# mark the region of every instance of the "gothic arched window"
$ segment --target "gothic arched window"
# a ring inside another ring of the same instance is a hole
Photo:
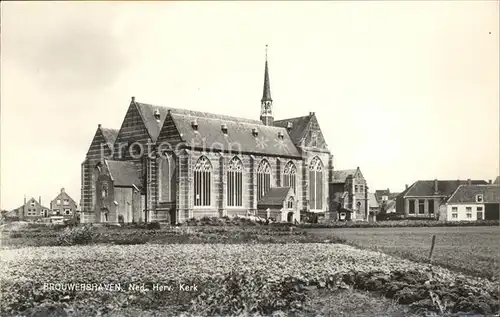
[[[310,210],[323,210],[323,190],[324,186],[323,175],[323,165],[321,161],[318,157],[314,157],[311,161],[309,165],[309,192]]]
[[[293,209],[293,205],[294,201],[293,197],[290,197],[287,202],[287,208],[289,209]]]
[[[159,159],[158,166],[158,195],[160,201],[171,201],[170,192],[170,176],[171,178],[170,163],[167,154],[162,154]]]
[[[240,159],[234,156],[229,163],[227,174],[227,202],[228,206],[235,206],[242,207],[242,184],[243,186],[242,177],[243,165]]]
[[[198,159],[195,165],[194,170],[194,206],[211,206],[211,182],[212,166],[208,158],[203,156]]]
[[[257,172],[257,198],[258,202],[270,189],[271,179],[271,169],[270,165],[268,161],[264,159],[265,160],[262,160],[258,167]]]
[[[284,187],[289,187],[293,188],[294,192],[296,191],[296,171],[297,171],[296,167],[294,163],[290,161],[286,165],[284,169],[283,178],[283,183]]]

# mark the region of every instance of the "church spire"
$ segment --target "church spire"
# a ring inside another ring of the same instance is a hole
[[[272,107],[272,101],[270,87],[269,73],[268,69],[267,50],[268,45],[266,45],[266,50],[265,71],[264,78],[263,95],[261,101],[261,114],[260,118],[262,122],[266,125],[272,125],[274,120],[273,116]]]

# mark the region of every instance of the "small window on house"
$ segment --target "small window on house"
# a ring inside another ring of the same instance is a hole
[[[419,199],[419,207],[418,211],[419,215],[425,214],[425,200],[421,199],[420,201]]]
[[[30,204],[31,207],[34,207],[35,206],[35,202],[33,200]]]
[[[415,214],[415,200],[409,200],[409,209],[408,213],[411,214]]]
[[[57,203],[56,201],[57,205],[61,205],[61,200],[59,199],[57,199]]]
[[[477,220],[483,220],[483,212],[482,211],[478,211],[477,214]]]
[[[479,213],[479,211],[483,211],[483,207],[477,207],[476,209]]]
[[[452,218],[454,219],[458,218],[458,214],[456,213],[452,213]]]
[[[69,199],[64,199],[63,202],[64,205],[69,205]]]
[[[355,192],[358,192],[359,190],[358,185],[355,185]]]
[[[359,189],[362,194],[364,191],[364,185],[359,185]]]
[[[477,196],[476,194],[476,202],[481,203],[483,203],[483,196],[482,194],[478,194]]]
[[[65,213],[66,215],[70,215],[71,214],[71,210],[69,209],[65,209]]]
[[[429,214],[434,214],[435,209],[434,200],[428,200],[428,208]]]

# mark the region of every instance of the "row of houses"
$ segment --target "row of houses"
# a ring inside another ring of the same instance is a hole
[[[496,220],[500,218],[500,176],[495,181],[475,180],[419,180],[410,185],[406,185],[403,192],[393,192],[389,189],[370,191],[366,180],[359,168],[351,170],[339,170],[333,172],[333,179],[330,185],[330,205],[331,215],[330,220],[351,220],[372,221],[378,219],[384,219],[382,215],[392,215],[396,218],[412,219],[412,218],[445,220],[452,221]]]
[[[41,197],[37,200],[33,197],[29,199],[24,198],[24,202],[21,206],[10,211],[4,216],[7,218],[32,222],[38,221],[51,222],[51,220],[61,220],[74,218],[78,216],[77,204],[74,199],[70,197],[63,187],[60,191],[50,203],[50,208],[42,204]]]
[[[410,185],[406,185],[404,191],[400,193],[391,193],[389,189],[375,191],[374,205],[378,205],[378,213],[395,214],[403,218],[410,218],[435,219],[451,221],[482,220],[494,220],[499,219],[500,211],[500,177],[497,177],[495,181],[475,180],[440,180],[436,179],[432,180],[419,180]]]

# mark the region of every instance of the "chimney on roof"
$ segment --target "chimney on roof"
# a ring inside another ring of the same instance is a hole
[[[291,122],[287,122],[287,124],[286,128],[288,132],[293,128],[293,123]]]
[[[39,196],[39,204],[41,204],[41,196]]]
[[[492,184],[492,180],[491,179],[487,181],[489,182],[487,183]]]
[[[224,134],[227,134],[228,130],[227,124],[221,124],[221,129]]]
[[[438,191],[438,180],[436,179],[434,179],[434,193],[437,193]]]
[[[155,119],[158,121],[160,120],[160,113],[158,109],[155,109],[154,114]]]
[[[61,188],[61,193],[65,193],[65,188]]]
[[[100,127],[102,126],[99,122],[98,127],[98,128],[102,128]]]
[[[316,112],[309,112],[309,116],[313,116],[315,113]]]
[[[134,103],[135,102],[135,98],[133,95],[131,98],[131,102]]]
[[[408,189],[408,184],[405,184],[405,189]]]
[[[471,179],[467,179],[467,183],[468,185],[472,185]]]
[[[191,121],[191,125],[194,130],[198,130],[198,123],[196,118]]]

